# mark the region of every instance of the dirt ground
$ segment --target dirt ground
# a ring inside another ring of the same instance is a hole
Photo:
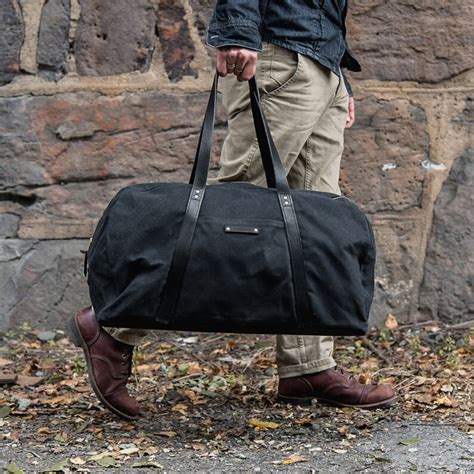
[[[130,387],[141,403],[144,415],[135,423],[123,421],[101,408],[88,384],[82,352],[69,342],[63,331],[31,331],[27,326],[11,332],[0,340],[0,373],[4,383],[0,387],[0,468],[7,472],[123,472],[161,470],[173,472],[274,472],[283,471],[306,472],[474,472],[472,401],[472,334],[467,330],[455,330],[435,324],[399,327],[394,319],[388,318],[387,327],[364,338],[337,338],[336,358],[338,363],[363,381],[387,382],[396,385],[400,403],[387,410],[338,409],[317,404],[305,408],[282,405],[275,400],[277,378],[274,357],[273,337],[184,333],[154,333],[135,351],[133,377]]]

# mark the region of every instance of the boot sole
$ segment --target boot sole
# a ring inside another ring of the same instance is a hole
[[[277,399],[282,402],[291,404],[296,405],[304,406],[308,406],[312,404],[312,400],[316,400],[320,403],[331,406],[343,408],[352,408],[369,409],[388,408],[392,406],[397,403],[398,399],[396,396],[386,400],[372,404],[358,405],[341,403],[321,398],[315,397],[298,398],[296,397],[289,397],[281,395],[277,395]]]
[[[94,392],[104,406],[109,410],[120,417],[128,421],[135,421],[139,416],[135,416],[127,415],[112,405],[107,401],[98,387],[95,381],[92,370],[92,364],[89,349],[80,332],[76,319],[76,315],[69,317],[68,324],[68,335],[70,339],[76,347],[80,347],[83,349],[85,356],[87,365],[89,382]]]

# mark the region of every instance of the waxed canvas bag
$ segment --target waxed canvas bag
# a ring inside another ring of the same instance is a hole
[[[259,93],[255,79],[249,81],[252,112],[268,188],[243,182],[206,185],[209,165],[217,95],[218,77],[216,73],[202,127],[190,183],[152,183],[129,186],[121,190],[109,204],[97,226],[88,251],[88,282],[92,304],[101,325],[116,327],[225,332],[289,334],[356,335],[365,333],[373,294],[375,253],[374,237],[368,219],[349,199],[329,193],[290,189],[280,160],[259,102]]]

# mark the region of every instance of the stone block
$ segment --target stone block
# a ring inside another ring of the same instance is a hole
[[[67,65],[69,46],[70,12],[70,0],[48,0],[43,7],[38,38],[37,53],[38,74],[42,77],[49,80],[57,81],[67,73]]]
[[[409,323],[412,313],[412,309],[417,293],[416,271],[423,263],[424,256],[420,250],[420,237],[423,233],[426,222],[424,210],[416,209],[404,213],[388,214],[378,214],[370,216],[373,226],[377,247],[376,282],[376,289],[374,305],[372,312],[372,318],[375,324],[379,325],[383,323],[389,312],[393,313],[399,321]]]
[[[0,100],[0,141],[0,213],[13,213],[20,216],[18,236],[25,239],[50,239],[89,238],[104,208],[117,191],[127,185],[138,182],[163,181],[187,182],[194,158],[201,124],[208,97],[207,93],[187,94],[165,94],[154,91],[109,97],[91,93],[69,94]],[[225,133],[223,116],[220,110],[217,122],[218,127],[214,147],[215,162]]]
[[[25,97],[18,98],[0,98],[0,201],[4,200],[5,193],[16,194],[15,188],[20,185],[31,186],[39,186],[47,184],[48,180],[41,164],[41,145],[36,136],[34,129],[34,121],[31,108],[32,101],[39,100]],[[23,190],[19,199],[30,194],[29,190]]]
[[[470,96],[464,97],[464,106],[461,112],[451,119],[451,123],[457,124],[463,127],[468,127],[467,133],[472,134],[474,125],[474,97]]]
[[[81,12],[77,27],[75,41],[75,53],[77,70],[80,75],[102,76],[137,71],[143,72],[149,69],[154,48],[155,30],[155,14],[152,0],[136,0],[132,2],[124,0],[105,1],[99,0],[80,0]]]
[[[472,32],[472,20],[474,16],[474,3],[466,0],[401,0],[395,1],[373,0],[354,0],[350,5],[350,16],[348,24],[348,37],[350,45],[356,52],[362,66],[362,72],[353,76],[358,78],[397,81],[411,81],[435,83],[451,78],[474,67],[474,36]]]
[[[21,8],[18,0],[3,0],[0,3],[0,86],[7,84],[20,72],[20,52],[24,37],[24,28]]]
[[[474,148],[469,148],[466,153],[455,162],[444,184],[435,204],[432,230],[427,250],[424,271],[424,277],[420,292],[420,310],[431,319],[438,319],[447,323],[454,323],[474,319],[474,237],[473,233],[474,225],[473,203],[472,199],[474,195]]]
[[[19,237],[25,239],[52,239],[85,238],[91,237],[96,224],[107,204],[120,189],[139,180],[113,180],[89,181],[42,187],[35,190],[37,201],[34,205],[23,208],[18,233]]]
[[[64,329],[67,317],[89,303],[87,284],[82,273],[82,258],[81,249],[87,248],[88,241],[73,240],[59,241],[36,241],[9,239],[0,241],[0,293],[2,297],[0,301],[0,333],[23,322],[27,322],[34,328],[51,328]]]
[[[194,19],[194,25],[197,29],[199,35],[204,45],[206,45],[207,30],[210,19],[214,9],[215,4],[215,0],[191,0],[191,6],[193,11]]]
[[[396,211],[420,207],[425,173],[421,165],[429,150],[429,140],[426,117],[423,110],[406,99],[381,100],[371,96],[357,102],[357,119],[354,126],[346,132],[346,142],[341,171],[341,187],[344,193],[350,197],[367,212]]]
[[[161,0],[158,5],[157,16],[157,29],[160,42],[163,61],[166,71],[171,82],[178,82],[186,76],[198,77],[198,71],[191,66],[191,62],[194,58],[195,52],[195,47],[192,39],[190,35],[188,23],[185,16],[186,12],[182,4],[171,0]]]
[[[20,216],[13,214],[5,213],[0,215],[0,239],[10,238],[17,237],[18,229],[20,220]]]

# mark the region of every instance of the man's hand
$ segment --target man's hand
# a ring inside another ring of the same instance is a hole
[[[353,96],[349,96],[348,115],[347,119],[346,120],[345,128],[351,128],[355,121],[355,103],[354,98]]]
[[[236,75],[239,81],[249,81],[255,74],[258,54],[257,51],[247,49],[239,47],[222,47],[217,49],[216,53],[217,65],[217,70],[220,76],[224,77],[228,74],[232,74]]]

